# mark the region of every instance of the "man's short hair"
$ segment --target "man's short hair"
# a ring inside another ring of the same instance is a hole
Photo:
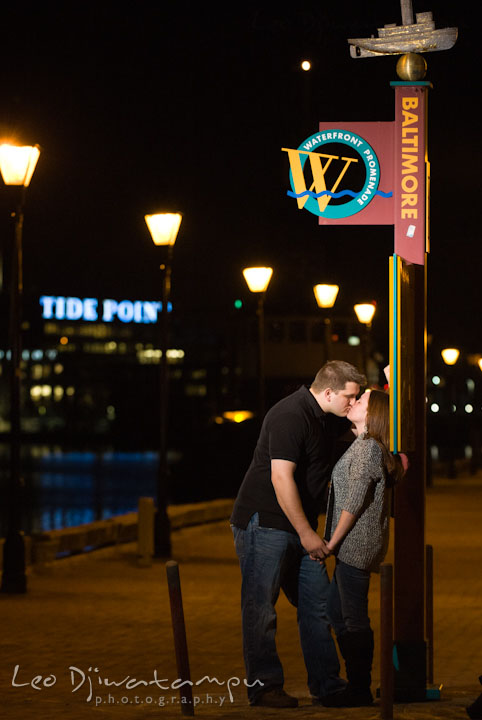
[[[366,377],[357,370],[357,368],[348,362],[335,360],[327,362],[317,373],[311,387],[314,392],[319,393],[328,388],[332,389],[335,393],[344,389],[347,382],[354,382],[361,386],[366,386]]]

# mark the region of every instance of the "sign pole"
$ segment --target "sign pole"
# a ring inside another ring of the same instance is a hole
[[[397,376],[391,388],[397,399],[396,403],[400,422],[394,449],[408,453],[410,465],[406,475],[395,492],[394,583],[394,628],[395,700],[408,702],[427,700],[427,649],[425,639],[425,499],[426,477],[426,347],[427,284],[426,261],[428,246],[428,216],[429,166],[427,154],[427,96],[430,82],[391,82],[395,90],[394,183],[394,211],[395,255],[400,257],[399,320],[394,342],[399,348],[400,365],[396,367]]]

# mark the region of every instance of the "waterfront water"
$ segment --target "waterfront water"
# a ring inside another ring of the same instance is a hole
[[[23,522],[24,530],[29,533],[74,526],[137,510],[139,496],[155,497],[158,462],[158,455],[153,452],[73,452],[35,448],[24,463],[24,503]]]
[[[23,529],[27,534],[74,526],[137,510],[139,497],[157,498],[158,453],[154,451],[85,450],[74,451],[48,445],[27,445],[22,448],[22,474],[24,479],[23,504]],[[246,440],[241,429],[219,427],[208,436],[201,436],[186,449],[168,451],[169,474],[168,489],[168,504],[196,502],[223,497],[234,497],[251,458],[253,444],[251,436]],[[8,483],[8,447],[3,443],[0,447],[0,538],[6,533],[8,507],[6,503]]]

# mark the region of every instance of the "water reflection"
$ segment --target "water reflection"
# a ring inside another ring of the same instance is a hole
[[[64,528],[104,519],[136,510],[140,496],[155,497],[158,460],[157,452],[67,452],[56,449],[32,447],[23,461],[25,484],[24,503],[25,509],[24,530],[28,533]],[[3,461],[3,486],[6,486],[7,470]],[[5,517],[1,524],[5,526]]]

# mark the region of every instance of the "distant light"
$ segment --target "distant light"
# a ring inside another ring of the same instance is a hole
[[[438,404],[436,403],[432,403],[432,404],[430,407],[431,411],[435,413],[439,412],[440,408]]]
[[[473,455],[473,450],[471,446],[469,445],[468,445],[464,447],[464,455],[466,459],[471,459]]]
[[[241,309],[243,305],[243,303],[241,299],[236,299],[234,302],[234,307],[237,309]]]
[[[184,358],[185,354],[184,350],[180,349],[168,349],[166,353],[167,358],[172,359],[180,359]],[[161,357],[162,355],[162,350],[161,352]]]
[[[363,303],[354,305],[354,309],[358,319],[360,323],[364,324],[368,326],[371,324],[376,309],[376,305],[373,301],[372,303]]]
[[[457,408],[455,404],[452,404],[451,408],[452,412],[456,412]]]
[[[254,413],[251,411],[247,411],[240,410],[236,411],[227,411],[223,413],[223,418],[229,421],[237,423],[241,423],[245,421],[254,417]]]
[[[465,405],[465,412],[468,413],[472,413],[474,409],[473,405],[469,403]]]
[[[467,389],[468,387],[469,392],[473,392],[475,388],[475,383],[473,379],[472,378],[468,378],[466,381]]]
[[[311,62],[308,60],[303,60],[301,64],[301,69],[306,72],[310,70],[311,68]]]
[[[440,385],[441,380],[439,376],[436,375],[432,377],[432,381],[433,385],[437,385],[436,386]]]
[[[322,284],[318,284],[313,287],[313,289],[317,304],[321,308],[331,308],[334,306],[339,289],[339,285]]]
[[[360,344],[360,338],[357,336],[349,336],[348,339],[348,345],[353,346],[359,346]]]
[[[254,293],[266,291],[273,273],[273,269],[270,267],[252,267],[243,269],[243,274],[250,291]]]
[[[441,351],[442,358],[447,365],[455,365],[458,359],[460,352],[457,348],[446,348]]]
[[[158,246],[165,245],[174,245],[182,219],[182,213],[160,213],[151,215],[145,215],[145,220],[150,232],[154,244]]]
[[[30,388],[30,395],[33,401],[34,400],[39,400],[42,396],[42,390],[41,386],[37,385],[35,385]]]

